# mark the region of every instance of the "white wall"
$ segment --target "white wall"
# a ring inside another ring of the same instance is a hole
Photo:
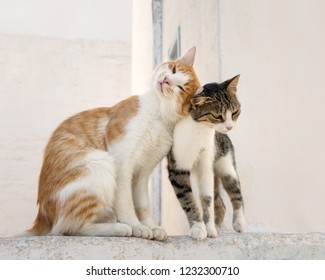
[[[261,228],[273,228],[283,231],[305,232],[310,231],[325,231],[325,205],[323,201],[325,194],[325,178],[322,173],[325,163],[325,119],[322,113],[325,102],[325,85],[322,81],[325,68],[325,34],[322,29],[325,24],[323,13],[325,6],[323,1],[292,1],[283,2],[259,1],[221,1],[221,27],[222,77],[227,77],[235,71],[242,73],[239,94],[243,104],[243,113],[233,137],[237,147],[238,164],[245,194],[248,222],[253,226]]]
[[[224,80],[240,73],[241,77],[239,84],[238,94],[242,105],[242,114],[235,129],[230,135],[236,147],[238,169],[242,185],[249,231],[270,230],[292,232],[325,231],[325,205],[323,201],[325,194],[325,178],[322,173],[325,163],[325,119],[323,115],[325,100],[325,87],[322,76],[325,71],[325,34],[322,28],[325,24],[323,13],[325,6],[323,1],[265,1],[258,0],[180,1],[164,0],[164,55],[167,55],[168,48],[172,45],[177,26],[181,23],[181,40],[182,52],[193,45],[197,45],[197,58],[194,65],[202,83]],[[163,224],[171,234],[186,233],[185,217],[175,199],[167,179],[164,184]],[[226,228],[231,229],[230,208],[228,208]]]
[[[132,21],[132,94],[142,94],[149,90],[153,68],[153,36],[152,17],[151,0],[133,0]]]
[[[0,0],[0,33],[53,37],[70,39],[83,38],[99,40],[130,41],[131,37],[132,11],[132,0],[36,0]]]

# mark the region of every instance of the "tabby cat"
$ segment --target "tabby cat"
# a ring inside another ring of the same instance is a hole
[[[233,227],[238,232],[244,231],[245,227],[244,211],[239,179],[237,173],[233,146],[230,139],[226,134],[233,128],[240,114],[240,104],[237,98],[236,94],[239,75],[222,83],[212,83],[204,85],[191,100],[191,105],[188,117],[184,118],[177,123],[174,130],[174,144],[168,156],[168,164],[169,178],[178,199],[187,217],[190,227],[190,236],[194,239],[201,240],[207,237],[216,237],[223,221],[225,212],[225,206],[219,192],[219,186],[221,181],[231,200],[233,208]],[[197,176],[203,216],[199,211],[193,195],[190,180],[190,176],[193,171]]]
[[[132,96],[111,107],[99,108],[85,111],[77,114],[67,119],[55,130],[50,139],[45,150],[44,159],[39,179],[38,198],[39,210],[33,226],[28,232],[34,235],[82,235],[105,236],[132,236],[150,239],[164,240],[167,236],[166,232],[154,223],[150,214],[148,190],[148,178],[153,169],[169,151],[173,143],[172,132],[177,121],[188,115],[190,100],[200,86],[198,79],[193,68],[196,49],[192,48],[184,56],[177,60],[163,63],[154,71],[152,89],[146,94],[138,96]]]

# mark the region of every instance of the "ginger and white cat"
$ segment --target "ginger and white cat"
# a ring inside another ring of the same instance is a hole
[[[155,70],[151,92],[143,95],[130,97],[109,108],[98,108],[82,112],[67,119],[55,130],[50,139],[45,150],[44,160],[39,179],[38,200],[39,210],[33,226],[28,232],[34,235],[82,235],[105,236],[131,236],[161,240],[166,239],[167,235],[165,231],[154,223],[151,217],[148,193],[148,178],[154,168],[170,150],[173,140],[172,136],[174,127],[177,121],[188,115],[190,100],[200,86],[198,79],[193,68],[196,49],[192,48],[180,59],[162,64]]]
[[[207,237],[216,237],[223,221],[225,212],[225,207],[219,192],[220,179],[231,200],[233,207],[233,226],[236,231],[241,232],[245,229],[244,211],[239,179],[237,174],[233,147],[229,137],[225,134],[233,128],[240,114],[240,104],[236,96],[237,86],[239,75],[222,83],[205,84],[191,100],[190,115],[184,118],[177,123],[174,130],[174,143],[171,151],[168,156],[168,164],[169,178],[178,199],[187,217],[190,227],[189,235],[194,239],[201,240]],[[192,193],[190,178],[191,173],[196,173],[198,180],[198,186],[202,209],[202,215],[199,210]]]

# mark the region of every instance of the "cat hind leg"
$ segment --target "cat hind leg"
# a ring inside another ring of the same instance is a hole
[[[214,178],[214,198],[215,218],[215,224],[218,231],[220,233],[222,225],[222,224],[224,220],[226,209],[226,207],[220,195],[220,180],[219,178],[215,173]]]
[[[79,235],[86,236],[99,236],[118,237],[128,237],[132,236],[132,229],[129,225],[121,223],[91,223],[84,225],[79,231]]]
[[[87,153],[83,159],[78,162],[80,168],[83,168],[82,175],[69,183],[57,193],[56,197],[57,203],[57,218],[51,231],[51,235],[81,235],[104,236],[130,236],[132,231],[130,227],[124,224],[112,223],[108,223],[111,217],[115,217],[113,209],[113,205],[116,185],[115,178],[115,167],[113,158],[103,151],[95,150]]]

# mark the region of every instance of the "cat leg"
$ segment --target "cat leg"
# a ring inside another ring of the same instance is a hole
[[[203,222],[200,212],[196,204],[195,199],[192,192],[190,180],[190,174],[189,167],[184,165],[184,169],[176,167],[175,160],[171,151],[168,156],[168,165],[169,179],[172,185],[179,202],[185,213],[189,223],[190,229],[189,236],[196,240],[202,240],[207,237],[207,233],[205,225]]]
[[[213,199],[214,197],[214,180],[213,167],[212,169],[213,162],[211,157],[211,153],[205,151],[200,154],[200,159],[195,168],[196,169],[199,181],[199,190],[202,208],[203,214],[203,220],[206,226],[207,232],[208,237],[217,237],[218,235],[215,224],[214,203]]]
[[[62,235],[85,236],[96,236],[119,237],[126,237],[132,235],[132,229],[129,225],[120,223],[109,223],[101,222],[103,213],[105,212],[104,208],[100,200],[93,197],[86,197],[83,193],[82,197],[82,201],[77,205],[69,201],[74,200],[74,198],[66,200],[69,205],[65,205],[60,217],[53,227],[51,231],[50,235]],[[74,194],[75,197],[78,194]]]
[[[224,157],[220,158],[216,163],[216,171],[220,177],[224,188],[226,191],[231,201],[233,209],[233,227],[235,231],[239,232],[243,232],[246,227],[246,223],[244,213],[244,207],[243,198],[241,192],[240,184],[234,162],[233,157],[230,152]]]
[[[133,174],[130,172],[122,172],[123,176],[119,176],[122,178],[118,178],[117,183],[118,185],[116,193],[115,208],[118,221],[130,225],[132,228],[132,236],[147,239],[152,239],[153,235],[152,231],[148,226],[142,225],[138,218],[136,214],[134,205],[133,201],[131,185],[132,179],[130,174]]]
[[[224,203],[220,195],[220,178],[216,175],[218,174],[214,174],[214,199],[215,219],[215,224],[218,232],[220,233],[222,224],[224,219],[226,208]]]
[[[153,239],[157,240],[162,241],[167,239],[167,235],[166,231],[162,228],[157,226],[153,220],[151,215],[150,206],[149,193],[148,188],[149,174],[144,174],[134,178],[133,195],[133,200],[137,216],[141,223],[151,229],[153,233]]]
[[[245,231],[246,225],[246,223],[244,213],[244,209],[243,200],[240,188],[240,184],[238,180],[230,175],[225,175],[222,177],[222,181],[223,185],[229,196],[233,207],[233,226],[234,230],[238,232],[242,232]]]
[[[103,236],[130,236],[132,231],[129,226],[115,223],[112,224],[104,223],[114,216],[113,205],[116,184],[115,177],[115,166],[113,158],[109,156],[106,152],[95,150],[87,153],[84,158],[79,160],[78,165],[85,170],[80,177],[75,179],[62,188],[53,198],[55,205],[54,209],[58,213],[52,228],[50,234],[55,235],[80,235]]]
[[[120,223],[112,223],[114,224],[106,223],[92,223],[84,225],[80,230],[79,229],[78,235],[85,236],[98,236],[119,237],[130,237],[132,234],[132,229],[129,225]]]

